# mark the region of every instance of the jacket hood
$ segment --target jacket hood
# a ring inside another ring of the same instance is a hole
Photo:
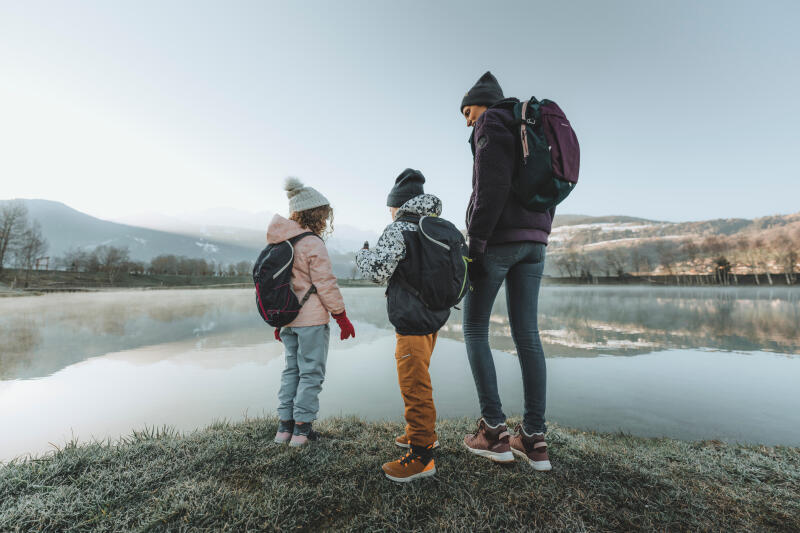
[[[270,222],[267,232],[267,244],[273,244],[283,242],[307,231],[295,221],[287,219],[277,214],[276,213]]]
[[[396,219],[405,214],[411,214],[421,216],[440,216],[442,211],[442,201],[437,197],[430,194],[422,194],[412,198],[404,203],[397,212]]]

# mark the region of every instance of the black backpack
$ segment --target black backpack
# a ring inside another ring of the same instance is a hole
[[[463,235],[451,222],[436,216],[423,216],[403,215],[399,220],[418,224],[419,248],[419,255],[415,262],[420,272],[413,272],[415,285],[402,278],[397,280],[404,288],[419,298],[426,307],[432,310],[444,310],[455,306],[461,301],[469,287],[467,274],[468,264],[468,249]]]
[[[300,302],[292,291],[291,280],[294,257],[294,245],[304,237],[317,235],[311,232],[306,232],[279,243],[270,244],[263,249],[255,263],[253,270],[253,277],[256,293],[256,302],[259,314],[271,326],[278,328],[290,323],[296,318],[301,308],[312,294],[316,292],[316,288],[313,283]]]
[[[556,103],[546,99],[541,101],[533,97],[528,101],[515,103],[513,110],[517,135],[520,140],[520,156],[512,184],[512,189],[517,199],[529,210],[543,212],[553,208],[569,195],[578,181],[580,154],[579,144],[576,135],[564,113]]]

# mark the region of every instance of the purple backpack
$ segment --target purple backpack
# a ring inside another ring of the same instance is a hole
[[[516,121],[513,126],[518,128],[521,145],[520,156],[512,183],[512,189],[523,206],[532,211],[544,212],[549,210],[558,204],[571,193],[578,181],[580,154],[579,144],[576,135],[564,113],[556,103],[547,99],[540,101],[533,97],[529,101],[521,102],[514,105],[513,111]]]

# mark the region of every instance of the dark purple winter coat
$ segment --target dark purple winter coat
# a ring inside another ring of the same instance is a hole
[[[511,191],[511,182],[520,148],[517,136],[511,129],[514,119],[512,109],[517,100],[510,97],[487,109],[479,118],[470,139],[474,160],[472,182],[473,189],[467,210],[467,229],[470,253],[483,253],[487,245],[514,242],[537,242],[547,244],[555,209],[548,212],[533,212],[526,209],[518,202]]]

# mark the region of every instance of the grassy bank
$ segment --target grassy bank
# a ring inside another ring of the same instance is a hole
[[[237,424],[221,423],[182,437],[171,432],[136,434],[117,445],[70,445],[52,456],[0,466],[0,531],[112,530],[163,531],[167,530],[222,531],[316,529],[372,531],[449,530],[567,530],[574,531],[635,530],[800,531],[800,449],[684,442],[587,433],[555,427],[549,434],[553,472],[537,473],[521,462],[501,467],[467,453],[460,444],[462,434],[472,430],[475,421],[453,420],[439,422],[439,433],[443,446],[437,458],[438,475],[406,486],[389,482],[381,474],[380,463],[400,456],[391,439],[403,428],[397,423],[367,423],[352,418],[324,420],[317,425],[325,439],[313,447],[297,450],[271,443],[277,423],[274,419],[253,419]]]

